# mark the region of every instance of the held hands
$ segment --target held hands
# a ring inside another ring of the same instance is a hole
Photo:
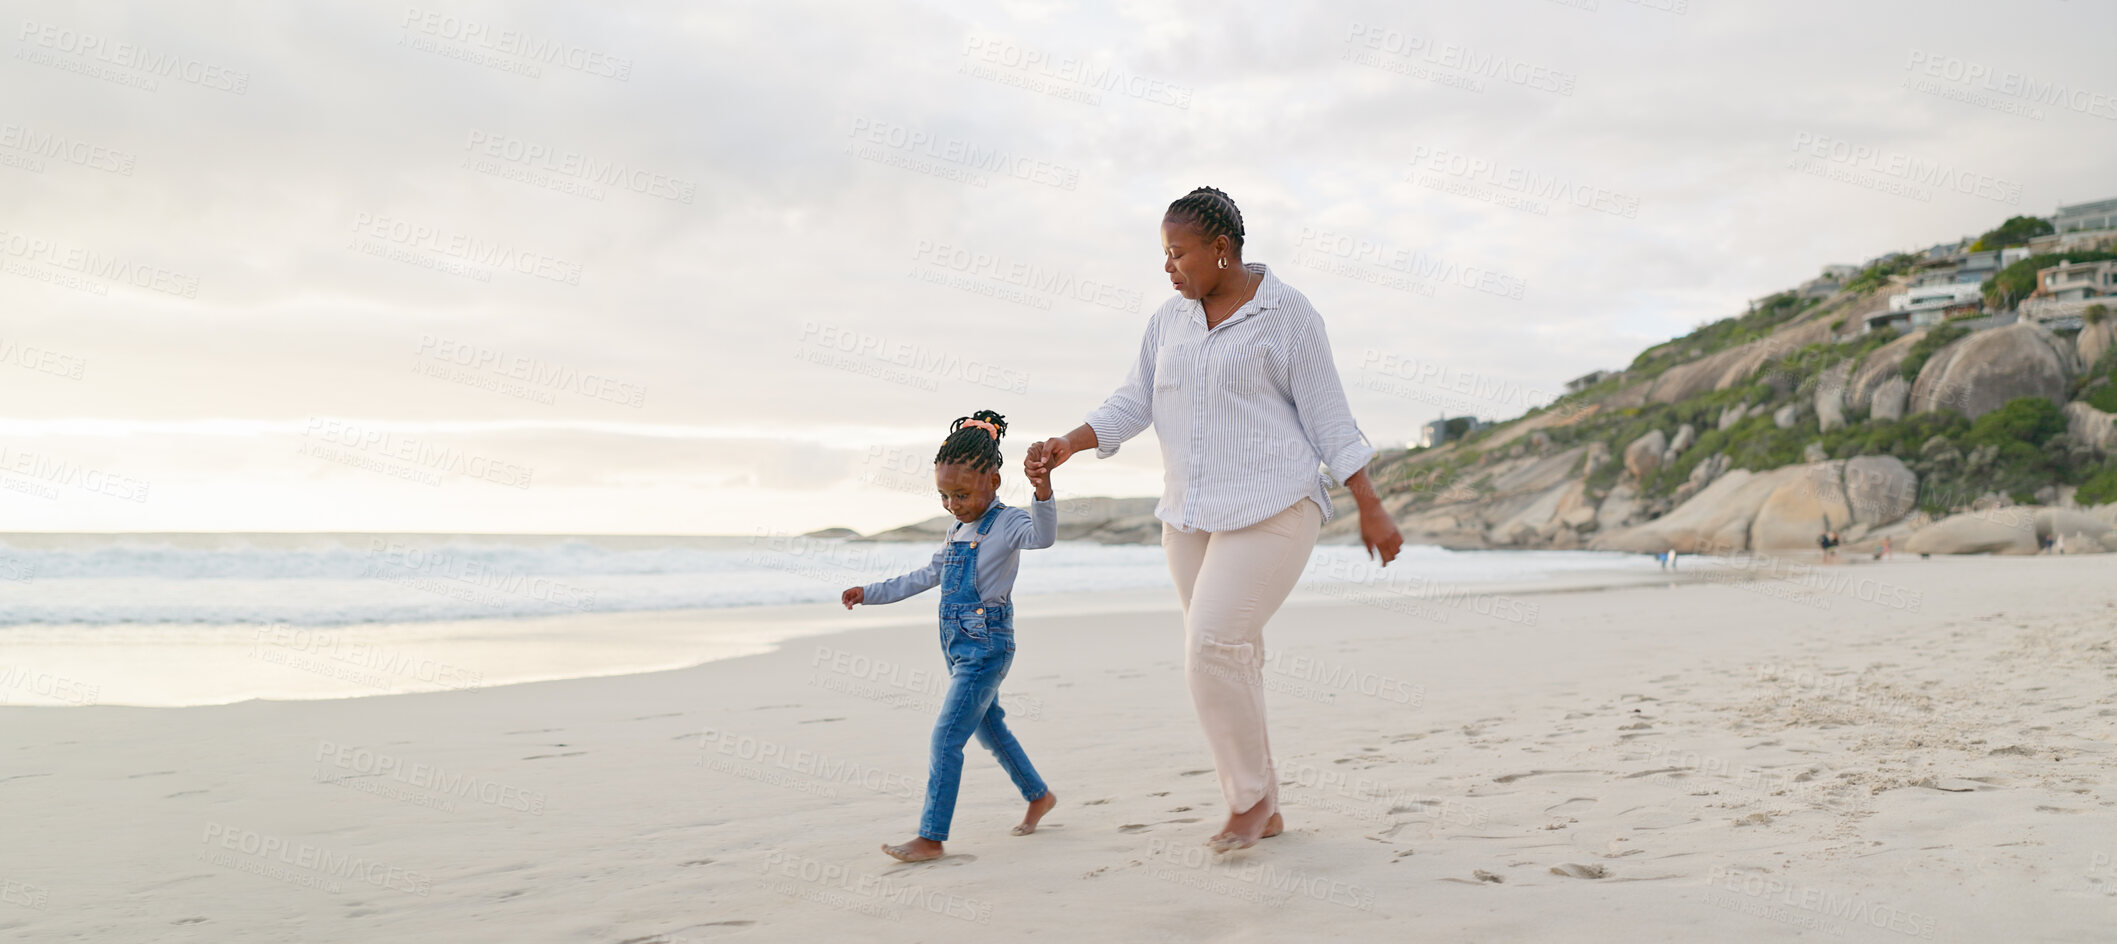
[[[1035,482],[1040,475],[1048,480],[1049,472],[1065,462],[1075,452],[1071,443],[1066,437],[1054,437],[1040,443],[1032,443],[1024,461],[1024,472]]]
[[[844,590],[841,596],[841,602],[845,608],[850,609],[857,604],[864,604],[864,587],[853,587]]]
[[[1050,477],[1051,468],[1058,463],[1048,461],[1049,442],[1037,442],[1030,445],[1024,457],[1024,473],[1034,487],[1036,500],[1050,500],[1052,496]],[[1063,440],[1052,440],[1058,442]]]

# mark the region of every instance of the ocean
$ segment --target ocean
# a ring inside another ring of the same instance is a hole
[[[836,601],[841,590],[924,566],[935,546],[779,535],[705,537],[367,534],[17,534],[0,535],[0,627],[34,624],[282,624],[312,626],[538,617],[569,614],[752,607]],[[1655,566],[1639,555],[1539,551],[1458,552],[1413,545],[1381,577],[1412,573],[1438,585],[1467,587],[1535,580],[1575,572]],[[1062,542],[1025,555],[1015,593],[1041,595],[1168,586],[1160,547]],[[1374,580],[1363,548],[1321,544],[1312,559],[1310,583],[1347,579]]]
[[[763,652],[798,637],[931,619],[931,596],[848,613],[835,605],[842,590],[924,566],[934,544],[874,543],[778,534],[705,537],[318,533],[110,534],[0,534],[0,705],[219,705],[252,699],[315,699],[485,688],[502,684],[666,670]],[[1614,571],[1649,576],[1657,565],[1646,556],[1580,552],[1459,552],[1414,545],[1386,570],[1374,569],[1361,547],[1318,545],[1296,597],[1338,597],[1403,612],[1409,633],[1470,613],[1533,619],[1535,603],[1494,591],[1508,586],[1601,581]],[[1096,607],[1175,608],[1160,547],[1062,542],[1025,556],[1014,594],[1043,612]]]

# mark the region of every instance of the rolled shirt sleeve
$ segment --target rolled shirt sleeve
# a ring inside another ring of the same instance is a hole
[[[1330,348],[1326,331],[1320,319],[1311,319],[1298,336],[1297,349],[1291,353],[1290,380],[1297,415],[1305,435],[1327,467],[1332,484],[1340,486],[1367,465],[1377,453],[1354,420]]]
[[[937,551],[927,565],[918,570],[863,586],[863,605],[882,605],[899,601],[932,588],[938,584],[940,574],[942,551]]]
[[[1154,387],[1155,362],[1159,346],[1157,327],[1161,318],[1158,312],[1143,334],[1138,355],[1123,384],[1102,404],[1087,415],[1084,421],[1097,435],[1097,458],[1108,458],[1116,453],[1122,443],[1146,430],[1153,422],[1152,396]]]

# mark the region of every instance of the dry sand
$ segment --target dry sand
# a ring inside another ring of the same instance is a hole
[[[8,812],[0,860],[0,938],[39,941],[989,941],[1768,941],[1772,940],[2103,941],[2117,928],[2117,696],[2117,556],[1909,561],[1833,568],[1843,586],[1705,582],[1429,604],[1297,599],[1271,623],[1270,706],[1288,833],[1221,861],[1199,847],[1224,814],[1182,682],[1179,627],[1167,608],[1053,616],[1022,605],[1018,657],[1004,694],[1022,742],[1062,801],[1033,837],[1007,836],[1022,804],[988,754],[972,746],[948,858],[898,865],[875,848],[913,835],[940,665],[929,599],[882,608],[907,622],[787,641],[776,651],[673,671],[411,695],[176,708],[0,708],[0,797]]]

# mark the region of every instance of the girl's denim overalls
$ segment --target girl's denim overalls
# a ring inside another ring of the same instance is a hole
[[[941,561],[939,635],[951,678],[932,736],[928,789],[919,832],[924,839],[946,841],[960,785],[965,745],[972,735],[993,752],[1027,802],[1041,798],[1048,790],[1004,722],[1005,712],[997,701],[998,688],[1009,668],[1015,651],[1011,602],[990,603],[982,600],[976,586],[978,547],[1002,506],[995,502],[981,517],[976,537],[970,541],[952,541],[944,548]]]

